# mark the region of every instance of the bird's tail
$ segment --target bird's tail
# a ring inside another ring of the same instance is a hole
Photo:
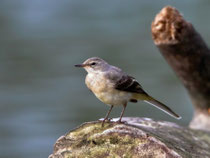
[[[144,95],[137,94],[139,95],[135,95],[135,99],[140,100],[142,100],[147,103],[154,106],[155,107],[159,109],[173,117],[177,119],[181,119],[181,116],[180,116],[171,110],[169,107],[162,103],[152,97],[148,95],[142,96]]]

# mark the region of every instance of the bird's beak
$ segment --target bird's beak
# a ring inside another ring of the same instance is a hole
[[[76,64],[75,67],[83,67],[87,66],[87,64]]]

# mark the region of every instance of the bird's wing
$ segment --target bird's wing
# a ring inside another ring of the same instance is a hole
[[[129,92],[136,93],[146,94],[147,93],[143,90],[141,85],[136,81],[134,77],[128,75],[124,75],[116,82],[115,87],[115,89]]]

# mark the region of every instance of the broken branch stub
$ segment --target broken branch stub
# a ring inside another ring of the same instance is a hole
[[[210,105],[210,51],[202,38],[192,25],[192,24],[184,20],[183,16],[179,12],[179,11],[173,7],[167,6],[160,11],[156,16],[153,22],[151,27],[153,39],[155,44],[159,49],[162,54],[181,80],[190,95],[192,102],[195,107],[195,114],[192,122],[191,123],[191,127],[195,128],[206,129],[210,129],[210,117],[209,113]],[[199,127],[196,125],[199,121]]]

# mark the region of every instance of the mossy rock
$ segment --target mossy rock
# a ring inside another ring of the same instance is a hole
[[[60,137],[57,141],[55,145],[53,154],[48,157],[51,158],[102,158],[106,157],[113,158],[132,158],[191,158],[196,157],[209,158],[210,156],[210,133],[202,131],[194,130],[187,128],[182,127],[174,123],[162,121],[154,121],[150,119],[140,118],[123,118],[128,123],[120,124],[115,122],[105,123],[103,128],[100,121],[94,122],[85,123],[65,135]]]

